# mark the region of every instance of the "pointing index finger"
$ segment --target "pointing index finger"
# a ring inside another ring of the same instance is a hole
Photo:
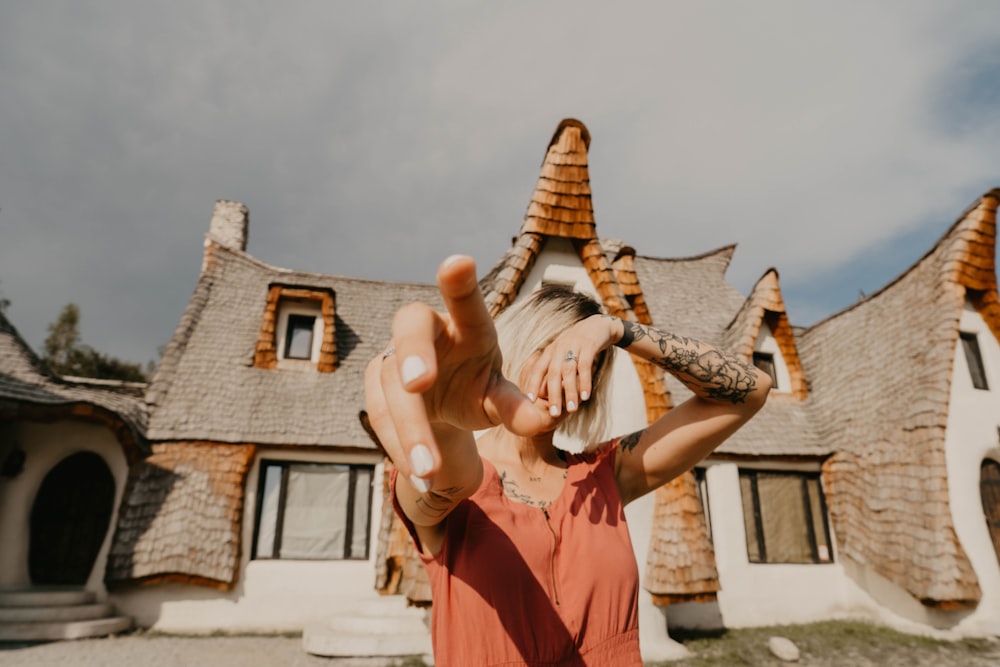
[[[493,322],[488,313],[477,279],[475,262],[470,256],[453,255],[442,262],[437,273],[438,286],[446,308],[456,328],[460,331],[486,327],[493,328]]]

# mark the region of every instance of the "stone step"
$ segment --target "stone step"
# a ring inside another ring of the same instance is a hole
[[[330,618],[326,627],[333,632],[352,634],[366,634],[389,635],[412,633],[427,633],[428,629],[423,617],[423,613],[417,610],[411,610],[415,613],[397,613],[392,615],[374,616],[338,614]]]
[[[303,632],[303,646],[306,652],[316,655],[342,658],[375,657],[398,658],[412,656],[430,657],[432,651],[429,630],[425,621],[427,611],[406,606],[405,600],[400,596],[387,596],[382,598],[362,600],[352,607],[350,613],[337,614],[307,626]]]
[[[132,627],[132,619],[128,617],[110,617],[97,619],[63,622],[46,622],[0,623],[0,641],[37,641],[73,639],[100,637],[126,631]]]
[[[68,606],[50,606],[24,607],[20,606],[0,607],[0,623],[43,622],[60,622],[86,620],[112,616],[114,612],[112,604],[103,603],[94,603]]]
[[[330,629],[328,624],[308,628],[303,632],[303,648],[307,653],[328,657],[386,657],[429,656],[432,652],[429,632],[403,633],[394,635],[378,634],[367,635],[337,632]]]
[[[76,588],[48,587],[35,587],[31,588],[9,589],[0,589],[0,607],[32,607],[55,606],[73,606],[93,603],[96,599],[94,592]]]

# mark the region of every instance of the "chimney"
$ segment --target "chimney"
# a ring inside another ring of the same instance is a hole
[[[209,239],[225,247],[245,252],[247,244],[249,215],[248,208],[240,202],[227,200],[218,200],[215,204],[210,224]]]

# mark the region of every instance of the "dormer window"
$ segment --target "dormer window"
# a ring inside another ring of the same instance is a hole
[[[972,332],[960,332],[960,337],[971,379],[974,389],[989,390],[983,359],[978,341],[977,334]]]
[[[261,368],[275,368],[295,370],[317,370],[321,372],[332,372],[337,363],[334,323],[334,296],[331,290],[274,285],[269,288],[262,327],[254,358],[254,366]]]
[[[755,366],[770,376],[772,383],[772,391],[787,393],[792,390],[792,382],[790,372],[783,354],[770,326],[765,323],[760,328],[752,356],[752,361]]]

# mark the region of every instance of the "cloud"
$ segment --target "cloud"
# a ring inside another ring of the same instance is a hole
[[[802,318],[820,317],[845,304],[844,290],[815,288],[851,265],[850,284],[865,277],[866,269],[850,263],[861,256],[903,270],[924,252],[865,254],[926,228],[931,243],[974,198],[999,181],[994,150],[1000,133],[995,82],[1000,56],[991,36],[1000,13],[992,4],[920,2],[838,5],[794,2],[504,3],[295,3],[281,7],[253,2],[41,3],[16,0],[0,7],[0,89],[13,104],[0,105],[0,279],[15,323],[36,347],[65,302],[80,303],[84,341],[106,352],[141,362],[170,337],[196,279],[213,200],[238,198],[251,208],[250,253],[279,266],[362,277],[429,281],[439,259],[454,252],[472,253],[484,270],[501,255],[521,222],[549,136],[563,116],[581,118],[592,131],[591,174],[600,234],[624,238],[644,255],[683,256],[738,242],[729,278],[744,293],[770,265],[779,268],[788,295],[802,294]]]

